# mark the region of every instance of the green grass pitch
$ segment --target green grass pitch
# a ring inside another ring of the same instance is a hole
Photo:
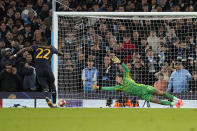
[[[39,109],[23,108],[2,108],[0,111],[0,131],[197,131],[197,109],[163,109],[143,108],[139,108],[135,109],[131,108],[71,108],[53,109],[43,108]]]

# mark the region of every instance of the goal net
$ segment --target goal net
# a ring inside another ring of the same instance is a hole
[[[100,91],[91,90],[90,86],[94,84],[101,86],[116,86],[116,76],[124,70],[121,67],[113,63],[110,59],[115,55],[123,62],[127,65],[130,70],[132,79],[138,83],[150,85],[162,91],[168,91],[185,100],[196,100],[197,74],[196,70],[197,64],[197,50],[196,46],[197,38],[197,15],[193,13],[155,13],[151,12],[147,13],[134,13],[108,12],[110,13],[102,12],[101,13],[91,12],[87,13],[83,12],[55,12],[55,43],[59,50],[63,52],[64,56],[58,58],[56,69],[56,82],[58,89],[58,97],[68,99],[116,99],[122,96],[133,97],[122,92],[104,91]]]

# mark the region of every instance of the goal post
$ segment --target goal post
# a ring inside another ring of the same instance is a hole
[[[163,90],[167,91],[170,81],[171,74],[175,71],[177,61],[184,65],[183,66],[190,74],[195,73],[197,64],[197,59],[195,50],[197,41],[197,12],[54,12],[54,21],[53,25],[54,45],[58,49],[63,51],[64,55],[63,57],[54,56],[54,68],[55,82],[58,92],[58,98],[73,99],[103,99],[105,100],[109,98],[116,99],[127,94],[119,92],[92,91],[87,85],[93,84],[111,86],[115,85],[115,76],[121,72],[121,68],[111,62],[109,67],[105,67],[106,61],[115,54],[130,67],[131,72],[131,76],[136,82],[150,85],[159,88],[164,85],[157,84],[162,81],[158,81],[160,74],[166,82]],[[189,100],[197,100],[195,89],[194,89],[196,85],[192,85],[193,90],[182,86],[179,93],[175,87],[171,89],[176,96]],[[86,72],[85,68],[87,68],[90,58],[93,63],[96,70],[91,72]],[[180,81],[184,80],[184,84],[191,87],[189,80],[181,78]],[[92,78],[85,78],[88,73],[93,73]],[[85,84],[89,79],[93,80],[88,83],[85,88]],[[165,68],[170,72],[162,72]],[[111,74],[107,76],[108,70]],[[192,61],[194,64],[191,65]]]

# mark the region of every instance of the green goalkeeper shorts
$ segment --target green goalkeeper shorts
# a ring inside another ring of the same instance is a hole
[[[138,96],[139,97],[149,102],[151,100],[153,93],[154,95],[155,88],[151,86],[145,85],[144,84],[143,92],[144,93]]]

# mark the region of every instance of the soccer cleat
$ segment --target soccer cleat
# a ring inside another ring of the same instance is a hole
[[[183,104],[182,100],[178,100],[177,104],[176,102],[176,107],[179,108],[182,106],[183,106],[184,102]]]
[[[177,108],[180,108],[181,106],[179,102],[177,102],[176,105]]]
[[[50,108],[57,108],[57,106],[53,104],[52,104],[51,100],[47,97],[45,99],[47,103]]]
[[[183,105],[184,104],[182,100],[180,100],[182,99],[178,100],[178,104],[179,102],[182,107]]]

